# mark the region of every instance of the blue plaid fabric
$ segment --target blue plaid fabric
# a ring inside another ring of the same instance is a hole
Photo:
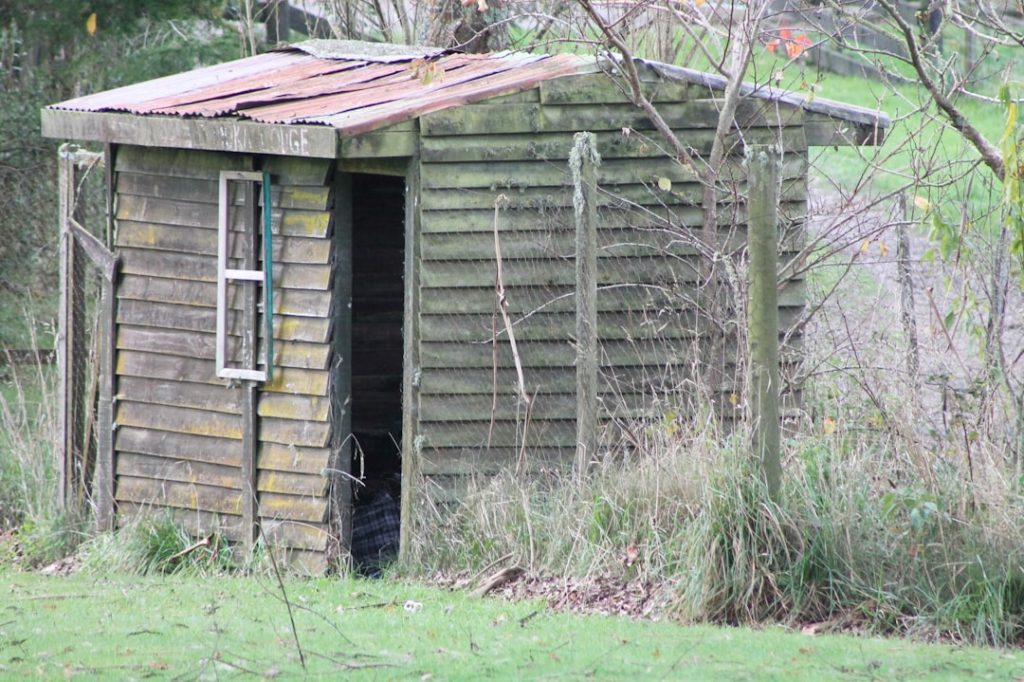
[[[353,513],[351,550],[355,569],[363,575],[372,576],[379,576],[384,566],[391,562],[397,555],[399,547],[400,527],[400,505],[387,490],[381,490],[370,501],[356,506]]]

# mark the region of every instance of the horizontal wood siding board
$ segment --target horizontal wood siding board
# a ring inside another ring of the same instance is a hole
[[[368,133],[353,137],[342,138],[340,145],[342,159],[365,159],[402,158],[415,156],[418,148],[419,136],[416,132],[410,130],[401,132],[381,131]]]
[[[496,130],[508,133],[529,133],[585,130],[592,131],[616,131],[625,128],[648,129],[652,127],[645,113],[633,104],[609,104],[598,107],[588,104],[570,105],[514,104],[477,104],[452,108],[428,114],[419,118],[423,137],[438,136],[488,134]],[[740,129],[757,127],[798,126],[803,125],[803,111],[795,108],[777,108],[773,102],[743,98],[738,105],[735,118]],[[659,113],[671,128],[716,128],[722,101],[715,99],[703,99],[659,106]]]
[[[217,256],[217,234],[215,230],[122,220],[118,222],[117,246],[123,248],[132,248],[174,252],[191,255]],[[310,264],[329,264],[330,241],[325,239],[283,236],[273,241],[273,257],[275,262]],[[241,258],[243,245],[238,241],[233,241],[231,253],[232,258]]]
[[[230,514],[219,514],[194,510],[157,508],[152,505],[121,501],[117,509],[117,526],[122,527],[139,523],[146,518],[161,518],[170,513],[173,522],[195,538],[200,538],[213,533],[217,533],[231,542],[239,542],[243,536],[241,516]]]
[[[428,448],[422,454],[419,461],[419,470],[421,474],[429,476],[442,474],[470,476],[484,474],[494,474],[518,465],[521,451],[515,447],[485,448]],[[526,472],[536,472],[560,468],[570,462],[575,455],[575,448],[550,448],[528,447],[524,461]]]
[[[695,313],[687,311],[651,311],[646,314],[641,311],[607,312],[600,315],[597,324],[597,338],[607,340],[626,340],[659,339],[670,340],[694,338],[699,332]],[[420,320],[422,341],[482,343],[489,344],[493,337],[494,315],[423,315]],[[517,342],[571,339],[575,332],[575,315],[571,313],[557,313],[541,312],[513,321]],[[508,343],[508,334],[500,325],[496,336],[500,344]]]
[[[513,421],[496,422],[492,431],[488,420],[464,421],[421,422],[417,432],[422,435],[425,449],[444,448],[479,448],[486,447],[490,433],[491,446],[496,448],[511,447],[519,447],[522,442],[522,423]],[[529,447],[553,448],[576,447],[575,421],[545,421],[539,419],[532,420],[527,436]]]
[[[104,113],[49,109],[41,111],[43,134],[48,137],[111,143],[123,148],[127,145],[142,145],[146,148],[164,148],[170,145],[198,150],[224,150],[233,152],[287,154],[328,158],[335,158],[337,151],[337,132],[325,126],[267,124],[230,118],[188,118],[177,116],[142,116],[126,113]]]
[[[217,180],[221,171],[226,170],[240,171],[249,169],[252,157],[248,155],[183,149],[160,148],[123,145],[118,148],[118,152],[115,156],[115,171],[173,177]]]
[[[646,284],[665,282],[689,282],[696,281],[699,262],[697,256],[675,258],[659,256],[644,258],[622,258],[608,263],[598,274],[598,285],[616,284],[624,281]],[[493,261],[424,261],[421,267],[421,286],[425,289],[435,288],[480,287],[494,282],[495,270]],[[552,258],[544,260],[537,259],[503,262],[503,279],[506,287],[523,286],[551,286],[572,284],[575,280],[575,272],[570,261]]]
[[[198,332],[127,326],[122,324],[118,326],[117,339],[117,349],[140,351],[210,360],[214,358],[215,335]],[[326,369],[329,361],[329,349],[323,344],[283,341],[275,344],[273,361],[275,366],[320,370]],[[234,355],[236,344],[228,342],[229,355]]]
[[[564,76],[542,82],[539,87],[540,101],[547,105],[564,104],[632,104],[632,96],[629,84],[622,79],[603,73]],[[660,103],[674,103],[699,98],[707,95],[707,88],[695,84],[666,80],[660,80],[653,82],[643,82],[641,86],[643,94],[648,101]]]
[[[116,438],[116,448],[119,453],[133,453],[139,455],[150,455],[162,461],[185,461],[214,464],[226,467],[239,467],[241,460],[241,441],[237,439],[224,439],[129,427],[119,428]],[[271,492],[286,492],[294,494],[311,494],[309,490],[319,490],[329,461],[329,449],[302,447],[272,443],[261,443],[258,450],[257,464],[261,474],[275,472],[282,474],[283,478],[269,478],[264,480],[264,488]],[[304,481],[286,489],[293,476],[303,475]]]
[[[420,155],[423,161],[431,164],[470,161],[514,162],[519,161],[548,161],[565,164],[572,145],[572,132],[555,132],[502,135],[492,134],[437,137],[424,137],[421,142]],[[652,130],[635,130],[627,128],[596,133],[598,150],[602,158],[607,160],[673,157],[669,144],[659,132]],[[783,128],[782,133],[770,128],[754,128],[743,132],[742,136],[735,132],[728,136],[725,149],[727,155],[742,156],[743,144],[769,144],[780,140],[786,153],[806,151],[807,145],[802,128]],[[714,129],[678,129],[673,131],[682,143],[693,149],[693,153],[705,156],[710,153],[715,134]]]
[[[706,250],[697,228],[639,227],[597,229],[598,258],[647,257],[660,255],[695,256]],[[537,259],[569,259],[575,256],[574,234],[571,230],[558,229],[545,231],[509,231],[500,235],[502,260]],[[421,251],[423,260],[493,260],[495,256],[494,233],[480,232],[476,233],[426,233],[421,236]],[[746,225],[732,225],[720,231],[717,249],[724,253],[737,253],[746,247]],[[802,233],[790,231],[783,236],[782,250],[794,253],[799,251],[804,241]]]
[[[222,514],[241,514],[241,494],[235,490],[201,484],[142,478],[122,475],[117,477],[115,496],[118,501],[164,506]],[[312,496],[286,495],[275,493],[261,494],[260,507],[261,518],[323,523],[326,515],[326,501]]]
[[[419,409],[421,425],[437,422],[458,423],[478,422],[489,426],[491,417],[501,422],[524,424],[525,420],[525,410],[520,396],[514,393],[499,393],[496,398],[496,405],[478,395],[421,395]],[[652,409],[664,411],[666,394],[641,386],[639,393],[608,393],[601,397],[598,410],[601,418],[619,417],[624,418],[647,413]],[[576,416],[576,398],[574,392],[560,393],[540,393],[534,396],[531,414],[531,425],[552,421],[573,421]]]
[[[152,430],[229,439],[241,439],[241,417],[237,415],[187,407],[143,402],[132,402],[122,399],[117,406],[116,420],[119,427],[124,426]],[[287,446],[322,448],[329,442],[330,424],[316,421],[301,421],[268,417],[260,419],[259,438],[263,443],[275,443]]]
[[[683,283],[667,283],[655,285],[646,285],[635,283],[620,283],[606,286],[598,290],[597,304],[599,312],[658,310],[667,307],[677,307],[696,301],[697,287]],[[494,313],[496,300],[494,287],[456,288],[432,289],[421,303],[421,313],[426,315],[489,314]],[[566,284],[555,286],[528,286],[508,287],[506,300],[514,317],[537,311],[552,312],[570,312],[575,310],[575,286]],[[779,292],[779,305],[783,307],[797,307],[803,305],[806,298],[807,280],[788,280]]]
[[[120,451],[115,459],[117,476],[128,476],[186,483],[202,484],[237,491],[241,491],[239,467],[235,466],[226,466],[189,460],[146,455]]]
[[[210,384],[223,387],[227,384],[226,380],[216,377],[213,359],[202,359],[159,354],[136,351],[122,350],[117,355],[116,372],[119,376],[174,380],[179,381]],[[276,368],[272,381],[261,384],[261,391],[271,393],[294,394],[312,396],[325,396],[327,391],[328,373],[323,371],[288,368]]]
[[[330,538],[329,529],[326,524],[305,523],[268,518],[261,520],[261,530],[268,543],[272,546],[293,548],[318,552],[325,551]]]
[[[318,448],[298,447],[293,445],[273,443],[259,443],[257,458],[257,466],[259,471],[277,471],[289,473],[298,473],[324,475],[329,462],[330,452],[329,448]]]
[[[425,396],[480,395],[491,396],[492,391],[501,394],[513,394],[518,392],[518,374],[514,369],[506,368],[495,370],[488,368],[469,369],[464,368],[447,372],[427,372],[422,375],[419,394]],[[599,374],[599,391],[610,393],[626,387],[633,393],[637,387],[648,387],[653,391],[657,391],[661,385],[676,385],[683,375],[681,370],[669,371],[657,366],[617,368]],[[524,378],[531,394],[572,393],[575,389],[575,367],[555,367],[551,368],[528,368],[524,370]]]
[[[460,188],[438,189],[423,192],[421,209],[425,211],[444,210],[493,210],[498,195],[505,195],[508,210],[530,209],[547,211],[564,209],[572,207],[572,195],[566,188],[527,186],[518,188]],[[697,207],[701,205],[702,187],[699,183],[674,184],[670,190],[660,190],[654,182],[650,184],[620,185],[609,188],[599,187],[598,206],[603,210],[610,208],[628,208],[632,206],[661,207],[667,204]],[[806,177],[801,175],[783,181],[781,199],[783,203],[807,201]],[[735,197],[732,193],[720,192],[719,203],[727,207],[731,205]]]
[[[185,459],[137,454],[127,451],[121,451],[116,458],[117,475],[208,485],[240,491],[240,469],[236,466],[226,466]],[[300,496],[323,496],[326,492],[329,480],[318,473],[314,474],[261,470],[257,476],[257,487],[258,491]]]
[[[216,282],[216,255],[211,256],[121,247],[117,250],[121,258],[121,273],[203,282]],[[291,289],[328,290],[331,284],[331,265],[286,264],[275,261],[273,269],[273,276],[275,288]]]
[[[300,421],[268,417],[262,417],[259,421],[259,440],[263,443],[274,443],[304,447],[322,448],[328,446],[330,439],[331,426],[329,423],[313,421]]]
[[[609,396],[647,392],[653,395],[664,395],[678,389],[684,382],[693,378],[693,364],[676,363],[661,365],[653,363],[643,365],[602,365],[599,369],[599,391]],[[459,395],[483,395],[489,399],[493,393],[514,395],[519,392],[517,371],[510,367],[499,367],[496,372],[491,368],[462,368],[445,371],[427,371],[422,374],[420,395],[454,396]],[[575,389],[575,368],[571,366],[524,367],[524,380],[530,394],[572,393]],[[738,390],[743,386],[733,386],[734,379],[743,374],[731,357],[723,371],[723,390],[731,391]],[[791,350],[782,354],[783,372],[797,370],[802,352]]]
[[[265,157],[262,167],[263,171],[270,173],[273,184],[300,186],[327,187],[333,167],[333,161],[324,159],[306,158],[294,154],[294,156],[271,156]]]
[[[612,229],[668,229],[699,228],[703,226],[703,211],[699,206],[683,205],[666,202],[666,205],[630,206],[615,208],[607,207],[598,213],[597,226],[599,230]],[[423,234],[441,234],[483,233],[493,238],[494,214],[493,205],[488,209],[456,209],[423,211],[421,219]],[[499,219],[499,229],[503,235],[519,232],[571,232],[574,228],[572,206],[545,209],[520,209],[502,210]],[[731,203],[719,211],[718,220],[721,227],[746,223],[747,212],[744,204]],[[796,206],[791,204],[787,206],[791,212]]]
[[[202,203],[127,195],[118,195],[116,218],[120,221],[129,221],[186,227],[206,228],[216,230],[218,222],[218,205],[214,203]],[[272,234],[276,236],[329,237],[331,226],[329,212],[321,210],[275,209],[271,211]],[[240,231],[245,222],[241,210],[232,212],[232,229]]]
[[[218,182],[213,179],[177,178],[168,176],[140,174],[128,172],[117,173],[116,188],[119,198],[130,196],[135,197],[148,197],[165,200],[190,202],[217,205],[219,200],[218,193]],[[272,182],[272,204],[282,209],[298,209],[310,211],[323,211],[331,208],[332,196],[329,187],[307,187],[285,186]],[[242,203],[241,197],[236,197],[235,203]]]
[[[222,514],[241,514],[241,494],[236,490],[192,483],[185,483],[121,475],[116,477],[115,500],[147,505],[155,505]]]
[[[205,282],[163,277],[151,277],[127,274],[122,276],[117,288],[118,300],[129,300],[176,304],[216,309],[216,282]],[[330,294],[326,291],[291,289],[278,290],[275,286],[274,311],[277,315],[326,318],[330,312]],[[229,293],[229,304],[232,309],[240,310],[243,304],[239,300],[238,287],[232,287]]]
[[[325,476],[318,474],[314,475],[270,470],[259,470],[257,477],[257,488],[259,492],[275,493],[291,495],[321,497],[327,494],[329,479]]]
[[[157,509],[152,506],[122,501],[118,509],[118,523],[120,527],[133,523],[137,523],[140,518],[148,516],[160,516],[169,512],[174,522],[192,536],[199,538],[215,532],[232,542],[241,542],[244,538],[241,516],[229,514],[218,514],[202,511],[178,509]],[[322,524],[266,519],[263,523],[263,530],[271,546],[285,548],[304,550],[303,555],[324,552],[329,538],[327,526]]]
[[[450,188],[495,188],[513,191],[519,188],[566,187],[571,185],[569,166],[564,160],[545,161],[462,162],[458,163],[421,164],[423,190]],[[656,186],[665,178],[673,184],[698,184],[698,178],[693,171],[670,158],[661,157],[645,159],[604,159],[597,170],[598,185],[606,189],[610,186],[646,184]],[[807,167],[807,157],[802,154],[787,154],[783,160],[783,178],[788,179],[805,176]],[[726,160],[720,172],[723,178],[743,178],[743,159],[734,157]]]
[[[241,441],[237,439],[202,436],[119,425],[115,439],[116,450],[120,453],[126,452],[182,460],[215,464],[231,467],[239,467],[241,462]]]
[[[216,329],[216,309],[174,304],[124,299],[120,301],[117,308],[117,321],[122,324],[214,333]],[[318,343],[326,343],[329,337],[330,318],[322,318],[275,315],[273,319],[273,334],[275,339],[286,341],[298,341]],[[227,313],[227,333],[233,336],[240,336],[244,330],[241,310],[232,310]]]
[[[122,399],[117,406],[115,419],[119,427],[126,426],[154,430],[230,439],[242,439],[240,416],[189,408],[139,402],[132,402]]]
[[[117,399],[151,404],[198,409],[237,415],[241,415],[241,398],[240,389],[224,382],[220,386],[200,383],[191,383],[179,380],[166,380],[148,379],[121,375],[118,384]],[[279,393],[263,393],[260,398],[258,412],[260,416],[309,421],[327,422],[329,414],[329,403],[327,399],[304,395],[290,395]]]
[[[271,519],[301,521],[321,523],[326,522],[327,506],[328,502],[326,498],[306,495],[288,495],[267,492],[260,495],[258,511],[261,519]]]
[[[676,348],[663,343],[645,342],[606,341],[600,344],[602,364],[623,366],[664,365],[693,362],[692,352],[685,343]],[[490,344],[473,344],[462,342],[422,342],[420,352],[422,370],[450,371],[454,368],[489,368],[494,366],[493,350]],[[521,360],[524,367],[574,367],[575,349],[569,339],[556,341],[527,341],[518,344]],[[507,343],[498,345],[497,366],[501,368],[513,367],[513,359]]]
[[[330,410],[329,400],[325,397],[319,398],[306,395],[291,395],[280,393],[262,392],[259,398],[258,411],[259,416],[298,420],[305,420],[323,422],[328,421]]]
[[[699,257],[695,255],[672,256],[660,254],[652,256],[634,257],[609,257],[599,260],[598,287],[622,284],[672,286],[697,282]],[[421,285],[424,290],[433,289],[481,288],[494,280],[495,267],[493,260],[423,261],[421,268]],[[505,287],[521,287],[567,286],[573,283],[575,275],[571,261],[557,258],[502,261]],[[790,262],[795,253],[782,253],[779,258],[779,268]]]
[[[192,408],[235,415],[241,415],[241,396],[240,389],[229,385],[225,382],[221,386],[175,380],[148,379],[128,376],[122,376],[118,378],[116,399],[120,401],[144,402],[150,404]]]

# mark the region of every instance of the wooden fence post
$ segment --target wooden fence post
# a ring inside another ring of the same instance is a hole
[[[909,376],[914,390],[915,400],[917,399],[920,361],[916,322],[909,235],[907,228],[909,221],[906,193],[900,193],[897,198],[898,212],[898,220],[896,224],[897,246],[897,275],[900,292],[900,315],[907,343],[906,363]]]
[[[595,456],[597,447],[597,417],[598,407],[597,384],[598,354],[597,343],[597,169],[601,162],[593,133],[581,132],[575,135],[569,162],[573,175],[574,193],[573,200],[576,229],[576,362],[577,472],[584,473],[588,462]]]
[[[781,489],[779,330],[777,279],[778,208],[781,188],[781,152],[775,145],[758,145],[747,148],[749,228],[748,233],[749,268],[748,333],[750,356],[751,413],[753,429],[753,450],[771,498],[777,500]]]

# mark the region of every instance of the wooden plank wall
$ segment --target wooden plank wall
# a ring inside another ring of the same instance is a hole
[[[240,155],[123,146],[116,157],[117,247],[123,263],[117,293],[116,497],[120,524],[138,510],[151,507],[170,507],[193,532],[202,532],[216,522],[229,538],[241,537],[241,391],[214,375],[218,171],[261,167],[271,172],[273,185],[275,369],[272,382],[259,388],[258,507],[263,529],[272,544],[287,549],[291,562],[316,574],[326,570],[328,540],[327,497],[330,432],[329,383],[331,318],[332,197],[329,161],[274,157],[262,160]],[[230,322],[240,323],[240,310]]]
[[[600,168],[598,300],[604,418],[641,415],[659,384],[678,385],[700,344],[692,305],[699,258],[693,240],[702,223],[701,186],[692,173],[665,157],[664,144],[641,113],[599,75],[558,79],[517,95],[431,114],[421,118],[421,219],[419,298],[418,468],[433,499],[447,500],[467,474],[491,472],[517,462],[525,413],[517,394],[513,358],[498,316],[498,352],[490,344],[495,317],[494,202],[501,193],[509,206],[499,214],[504,280],[529,392],[537,394],[527,436],[528,466],[568,457],[575,447],[574,299],[573,222],[568,156],[574,131],[594,131],[603,160]],[[786,155],[782,213],[790,225],[785,237],[790,253],[799,246],[806,206],[806,148],[800,111],[778,110],[770,103],[743,101],[738,114],[746,141],[772,141],[781,122]],[[652,84],[650,95],[681,139],[701,154],[709,153],[720,104],[688,84]],[[722,243],[740,249],[745,238],[745,207],[740,197],[723,193],[719,219]],[[782,325],[792,323],[803,305],[803,282],[793,281],[780,295]],[[724,170],[737,180],[743,176],[741,145],[735,145]],[[498,398],[492,411],[492,386]]]

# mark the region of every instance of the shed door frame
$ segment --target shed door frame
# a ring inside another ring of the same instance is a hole
[[[335,366],[332,378],[332,408],[337,416],[332,468],[341,474],[334,476],[332,507],[340,512],[335,518],[340,537],[347,549],[351,539],[351,506],[350,475],[352,425],[350,407],[344,403],[351,394],[351,304],[353,291],[352,278],[352,173],[400,176],[405,178],[404,225],[402,402],[401,527],[399,561],[407,560],[410,549],[412,512],[417,472],[415,429],[418,423],[418,320],[419,302],[420,158],[414,157],[379,159],[340,159],[335,176],[335,245],[337,258],[333,266],[333,298],[341,304],[336,314],[332,341],[335,358],[342,358]]]

